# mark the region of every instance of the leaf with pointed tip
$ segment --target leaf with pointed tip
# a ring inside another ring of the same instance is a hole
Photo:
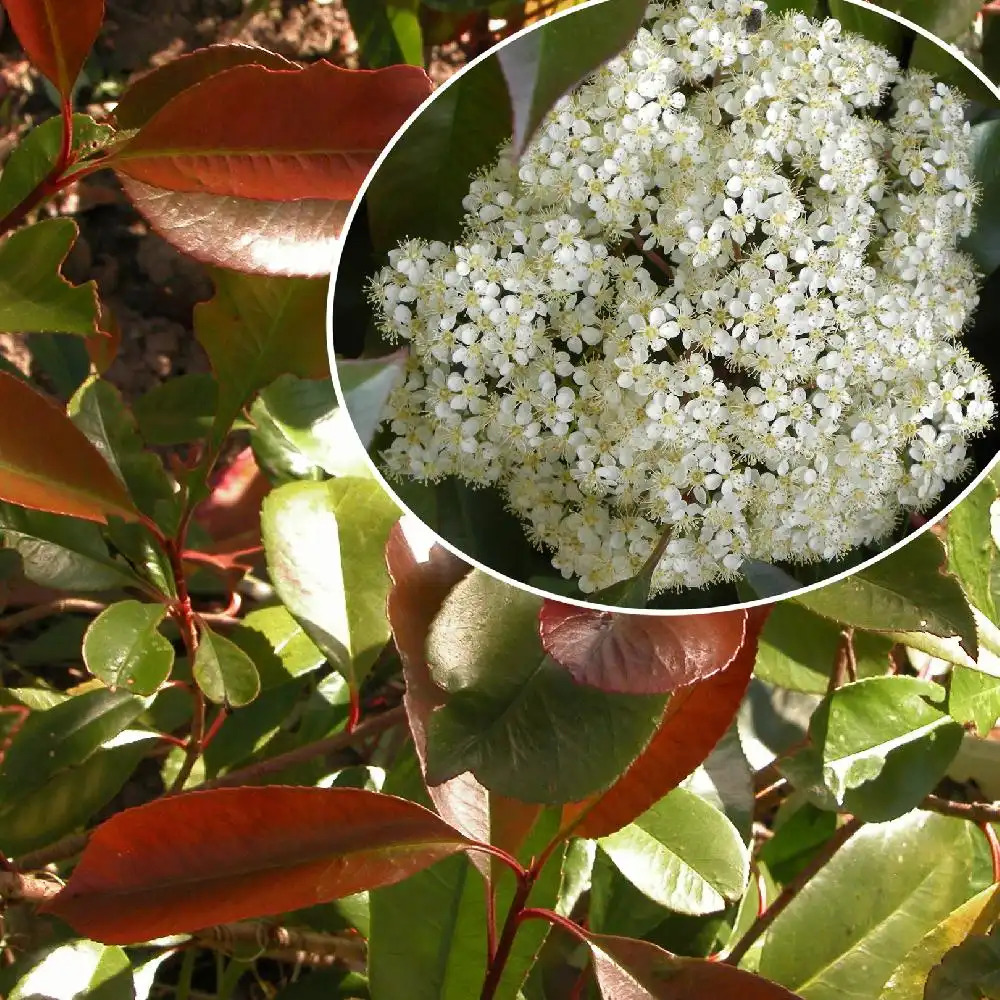
[[[719,912],[730,902],[739,901],[746,889],[749,876],[749,855],[739,833],[725,815],[695,793],[683,788],[676,788],[625,828],[599,840],[599,844],[626,878],[648,897],[672,911],[695,915]]]
[[[544,23],[500,49],[497,57],[506,79],[514,117],[514,151],[518,156],[522,154],[545,115],[561,97],[592,72],[619,53],[635,36],[646,14],[646,0],[618,0],[614,3],[599,4],[582,11],[571,13],[549,24]]]
[[[925,632],[944,637],[958,636],[965,651],[974,659],[978,659],[978,642],[975,622],[967,600],[957,579],[944,568],[946,556],[943,544],[932,532],[925,531],[893,554],[841,581],[796,597],[797,602],[827,618],[863,629],[890,632]]]
[[[169,676],[175,659],[173,644],[158,631],[168,609],[163,605],[128,600],[112,604],[93,620],[84,636],[82,653],[87,669],[113,690],[123,687],[135,694],[148,695],[155,693]]]
[[[706,1000],[710,998],[738,998],[742,1000],[796,1000],[796,996],[777,984],[723,963],[675,956],[650,942],[604,935],[588,934],[584,936],[593,957],[595,974],[604,1000]]]
[[[996,624],[1000,619],[995,601],[994,589],[1000,582],[1000,551],[991,536],[990,525],[990,510],[997,497],[997,488],[987,477],[951,511],[948,518],[947,547],[949,570],[959,578],[971,603]]]
[[[324,482],[298,482],[277,488],[265,499],[262,511],[262,532],[269,570],[279,597],[324,653],[355,687],[370,669],[390,635],[384,608],[390,582],[385,568],[384,547],[391,527],[399,517],[399,510],[374,479],[345,477]]]
[[[0,498],[27,507],[102,522],[112,515],[132,521],[140,518],[125,489],[100,454],[60,408],[17,378],[0,371],[0,412],[17,415],[17,420],[0,420]]]
[[[879,1000],[924,1000],[929,974],[951,950],[961,944],[969,935],[987,933],[1000,914],[1000,889],[991,885],[954,910],[922,938],[908,953],[882,989]]]
[[[210,790],[157,800],[115,815],[95,830],[65,889],[45,907],[82,934],[104,943],[127,943],[253,917],[266,916],[392,884],[468,846],[470,842],[428,810],[409,801],[363,790],[271,786]]]
[[[659,726],[646,748],[606,792],[591,799],[568,806],[564,814],[565,822],[578,822],[573,834],[593,838],[613,833],[631,822],[678,785],[706,759],[732,723],[749,683],[756,654],[758,637],[770,608],[748,609],[747,638],[741,651],[730,666],[704,681],[679,690],[671,696]]]
[[[256,667],[245,651],[228,639],[216,633],[202,622],[199,629],[199,642],[192,668],[194,678],[199,687],[211,701],[238,707],[251,703],[260,693],[261,683]]]
[[[661,696],[614,694],[579,685],[543,651],[538,633],[539,598],[476,570],[458,584],[445,599],[428,635],[426,653],[433,679],[451,695],[446,704],[433,712],[428,731],[427,781],[436,784],[469,770],[491,791],[533,803],[562,803],[595,792],[611,783],[648,743],[663,712]]]
[[[137,579],[125,562],[112,556],[98,526],[92,522],[0,502],[0,539],[6,547],[20,555],[26,579],[43,586],[78,592],[98,591],[136,585]]]
[[[972,895],[973,839],[981,834],[971,823],[915,809],[892,822],[864,825],[830,859],[771,924],[760,957],[758,972],[811,1000],[842,1000],[844,996],[875,997],[894,970],[923,936]]]
[[[725,669],[735,658],[745,640],[746,611],[720,612],[708,615],[657,616],[621,614],[563,604],[553,600],[545,600],[540,613],[539,628],[543,648],[579,682],[607,691],[637,694],[667,694]]]
[[[71,218],[46,219],[15,232],[0,242],[0,330],[12,332],[38,333],[43,332],[80,334],[84,336],[97,335],[99,310],[96,284],[92,281],[76,287],[63,277],[60,269],[78,234],[77,225]]]
[[[64,100],[68,100],[78,76],[97,36],[104,18],[104,0],[5,0],[5,6],[15,33],[32,62],[54,86]]]

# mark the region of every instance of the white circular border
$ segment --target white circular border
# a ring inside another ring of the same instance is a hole
[[[1000,451],[962,492],[959,496],[936,516],[884,552],[855,567],[820,582],[776,596],[748,602],[702,608],[667,609],[631,608],[589,602],[545,591],[509,577],[472,558],[428,526],[402,502],[380,471],[357,433],[352,419],[351,425],[355,438],[375,479],[411,521],[416,522],[440,545],[465,562],[507,584],[543,598],[591,610],[615,613],[670,617],[684,615],[704,615],[776,604],[842,581],[890,556],[949,515],[954,508],[968,497],[1000,460]],[[467,72],[509,44],[554,21],[613,0],[586,0],[576,6],[557,13],[506,38],[464,66],[450,77],[415,109],[380,154],[358,191],[348,212],[335,247],[328,290],[326,319],[328,359],[338,405],[349,413],[340,381],[333,339],[333,312],[334,294],[346,237],[374,176],[401,137],[433,100]],[[888,11],[867,0],[846,0],[852,5],[873,12],[897,22],[932,42],[959,62],[985,85],[1000,103],[1000,87],[954,46],[937,37],[929,30],[892,11]]]

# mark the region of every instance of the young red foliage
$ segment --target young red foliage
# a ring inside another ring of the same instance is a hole
[[[471,842],[423,807],[405,800],[364,790],[269,786],[210,790],[165,798],[117,814],[95,830],[66,888],[44,907],[93,940],[122,944],[252,917],[276,914],[397,882],[466,847]]]
[[[104,18],[104,0],[3,0],[15,33],[28,56],[34,64],[54,85],[64,100],[68,100],[75,82],[99,31]]]
[[[397,65],[376,71],[347,70],[322,61],[303,69],[280,71],[254,65],[237,66],[211,76],[168,101],[114,157],[114,167],[127,176],[162,189],[279,201],[313,198],[351,201],[385,145],[415,108],[431,93],[430,80],[421,68]]]
[[[539,614],[539,630],[543,646],[549,655],[568,670],[578,682],[613,692],[632,694],[660,694],[669,693],[719,672],[732,663],[745,640],[746,612],[741,610],[706,615],[654,616],[617,613],[577,607],[546,599]]]
[[[756,608],[747,610],[747,636],[739,653],[725,669],[700,682],[678,690],[670,698],[660,727],[645,750],[613,786],[600,795],[586,801],[565,806],[564,824],[569,825],[579,820],[573,831],[575,835],[591,838],[601,837],[619,830],[644,812],[687,777],[706,758],[732,722],[749,683],[756,657],[759,635],[770,608]]]
[[[60,408],[15,376],[0,371],[0,411],[5,417],[0,423],[0,498],[22,506],[102,522],[112,515],[133,521],[141,519],[122,484],[97,450]]]
[[[672,955],[655,944],[623,937],[591,934],[585,938],[591,949],[596,977],[604,1000],[699,1000],[710,997],[738,998],[742,1000],[796,1000],[796,995],[774,983],[726,964]]]

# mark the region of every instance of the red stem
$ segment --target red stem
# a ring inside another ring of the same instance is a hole
[[[487,947],[487,965],[491,964],[495,960],[497,945],[496,906],[496,893],[495,880],[491,877],[489,881],[488,890],[486,896]]]
[[[354,683],[349,686],[349,693],[350,703],[349,714],[345,728],[346,732],[350,734],[354,732],[361,718],[361,714],[360,693],[358,688]]]
[[[1000,883],[1000,841],[992,825],[988,822],[984,822],[979,825],[986,838],[990,848],[993,871],[993,879],[994,883]]]
[[[479,1000],[494,1000],[498,988],[507,962],[510,956],[521,916],[525,911],[525,905],[532,888],[532,881],[528,876],[520,879],[502,930],[494,957],[488,968],[481,995]]]
[[[573,921],[549,909],[530,907],[523,907],[518,917],[518,922],[529,919],[540,919],[545,920],[554,926],[559,927],[582,941],[587,941],[587,936],[583,929]]]
[[[220,708],[201,741],[201,750],[204,751],[209,745],[217,734],[229,714],[225,708]]]
[[[591,967],[588,955],[588,960],[580,972],[570,992],[568,1000],[583,1000],[584,992],[590,973]]]

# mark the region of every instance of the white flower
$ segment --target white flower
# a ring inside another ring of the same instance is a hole
[[[745,560],[804,563],[832,559],[889,535],[905,510],[929,510],[946,485],[968,470],[968,440],[993,421],[989,378],[957,342],[978,300],[974,264],[955,247],[970,232],[977,189],[971,177],[970,136],[959,95],[921,73],[901,72],[889,53],[827,21],[821,24],[795,13],[770,19],[761,0],[687,0],[651,3],[645,25],[629,48],[557,103],[519,164],[506,155],[470,182],[463,237],[453,246],[410,239],[393,252],[368,289],[384,334],[411,346],[405,382],[392,393],[384,415],[394,438],[381,457],[388,474],[433,482],[449,475],[501,487],[532,543],[551,551],[553,567],[591,593],[635,574],[665,535],[667,545],[653,576],[653,590],[700,586],[737,576]]]

